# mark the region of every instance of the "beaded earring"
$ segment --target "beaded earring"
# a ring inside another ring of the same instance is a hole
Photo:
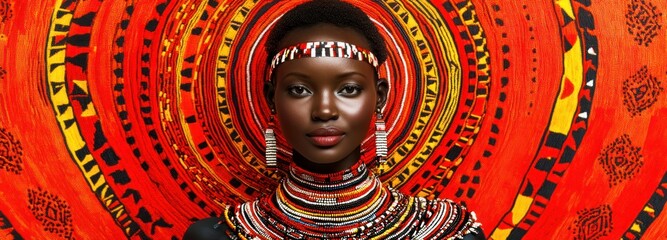
[[[272,109],[271,111],[272,113],[269,119],[268,127],[265,130],[264,136],[265,138],[265,157],[266,167],[269,169],[277,169],[277,143],[275,135],[273,128],[274,128],[274,118],[273,113],[276,111]]]
[[[376,120],[375,124],[376,130],[375,134],[376,140],[376,158],[379,165],[385,163],[388,151],[387,142],[387,137],[386,126],[384,121],[383,116],[378,108],[376,115]]]

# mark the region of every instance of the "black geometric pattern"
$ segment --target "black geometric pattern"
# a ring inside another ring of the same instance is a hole
[[[640,153],[641,148],[633,146],[629,136],[630,135],[624,134],[622,136],[617,138],[610,144],[605,147],[598,158],[598,161],[602,166],[606,174],[609,178],[609,183],[610,187],[614,186],[635,176],[640,170],[644,163],[642,159],[642,155]]]
[[[37,220],[41,222],[45,231],[57,234],[60,237],[67,239],[74,239],[72,235],[73,231],[72,218],[69,204],[58,196],[41,189],[33,190],[35,189],[28,189],[29,207],[30,210]]]
[[[601,206],[589,209],[587,208],[577,211],[578,216],[574,223],[570,228],[570,229],[574,235],[574,240],[595,240],[607,236],[613,230],[612,221],[612,211],[610,205],[601,205]]]
[[[16,174],[20,174],[23,169],[23,150],[21,144],[12,134],[8,132],[3,128],[0,127],[0,170],[4,170]]]
[[[632,0],[628,7],[625,15],[626,19],[626,24],[628,28],[628,32],[632,35],[634,39],[639,45],[648,46],[658,34],[660,29],[662,28],[661,19],[662,14],[654,4],[645,0]]]

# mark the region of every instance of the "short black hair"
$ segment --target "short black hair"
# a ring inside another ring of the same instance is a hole
[[[359,8],[349,3],[339,0],[314,0],[297,6],[286,13],[278,20],[268,36],[265,46],[265,50],[268,55],[269,61],[281,49],[277,49],[279,42],[291,31],[300,28],[307,27],[321,23],[331,24],[340,27],[348,27],[353,29],[364,36],[368,41],[370,45],[370,50],[378,59],[378,63],[381,64],[387,59],[387,50],[384,39],[374,24],[366,14]]]

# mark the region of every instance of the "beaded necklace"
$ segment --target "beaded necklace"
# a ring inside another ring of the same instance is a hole
[[[381,181],[360,161],[350,168],[333,174],[319,174],[310,172],[293,165],[274,193],[253,201],[226,208],[223,220],[236,235],[229,236],[233,239],[407,239],[450,239],[461,238],[465,234],[476,231],[479,225],[473,212],[468,212],[466,208],[449,200],[429,200],[419,197],[409,197],[382,185]]]

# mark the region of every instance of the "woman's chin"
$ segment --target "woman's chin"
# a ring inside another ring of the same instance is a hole
[[[339,162],[340,162],[345,158],[341,156],[321,155],[313,155],[309,157],[306,157],[306,161],[311,164],[322,165],[334,165]]]

